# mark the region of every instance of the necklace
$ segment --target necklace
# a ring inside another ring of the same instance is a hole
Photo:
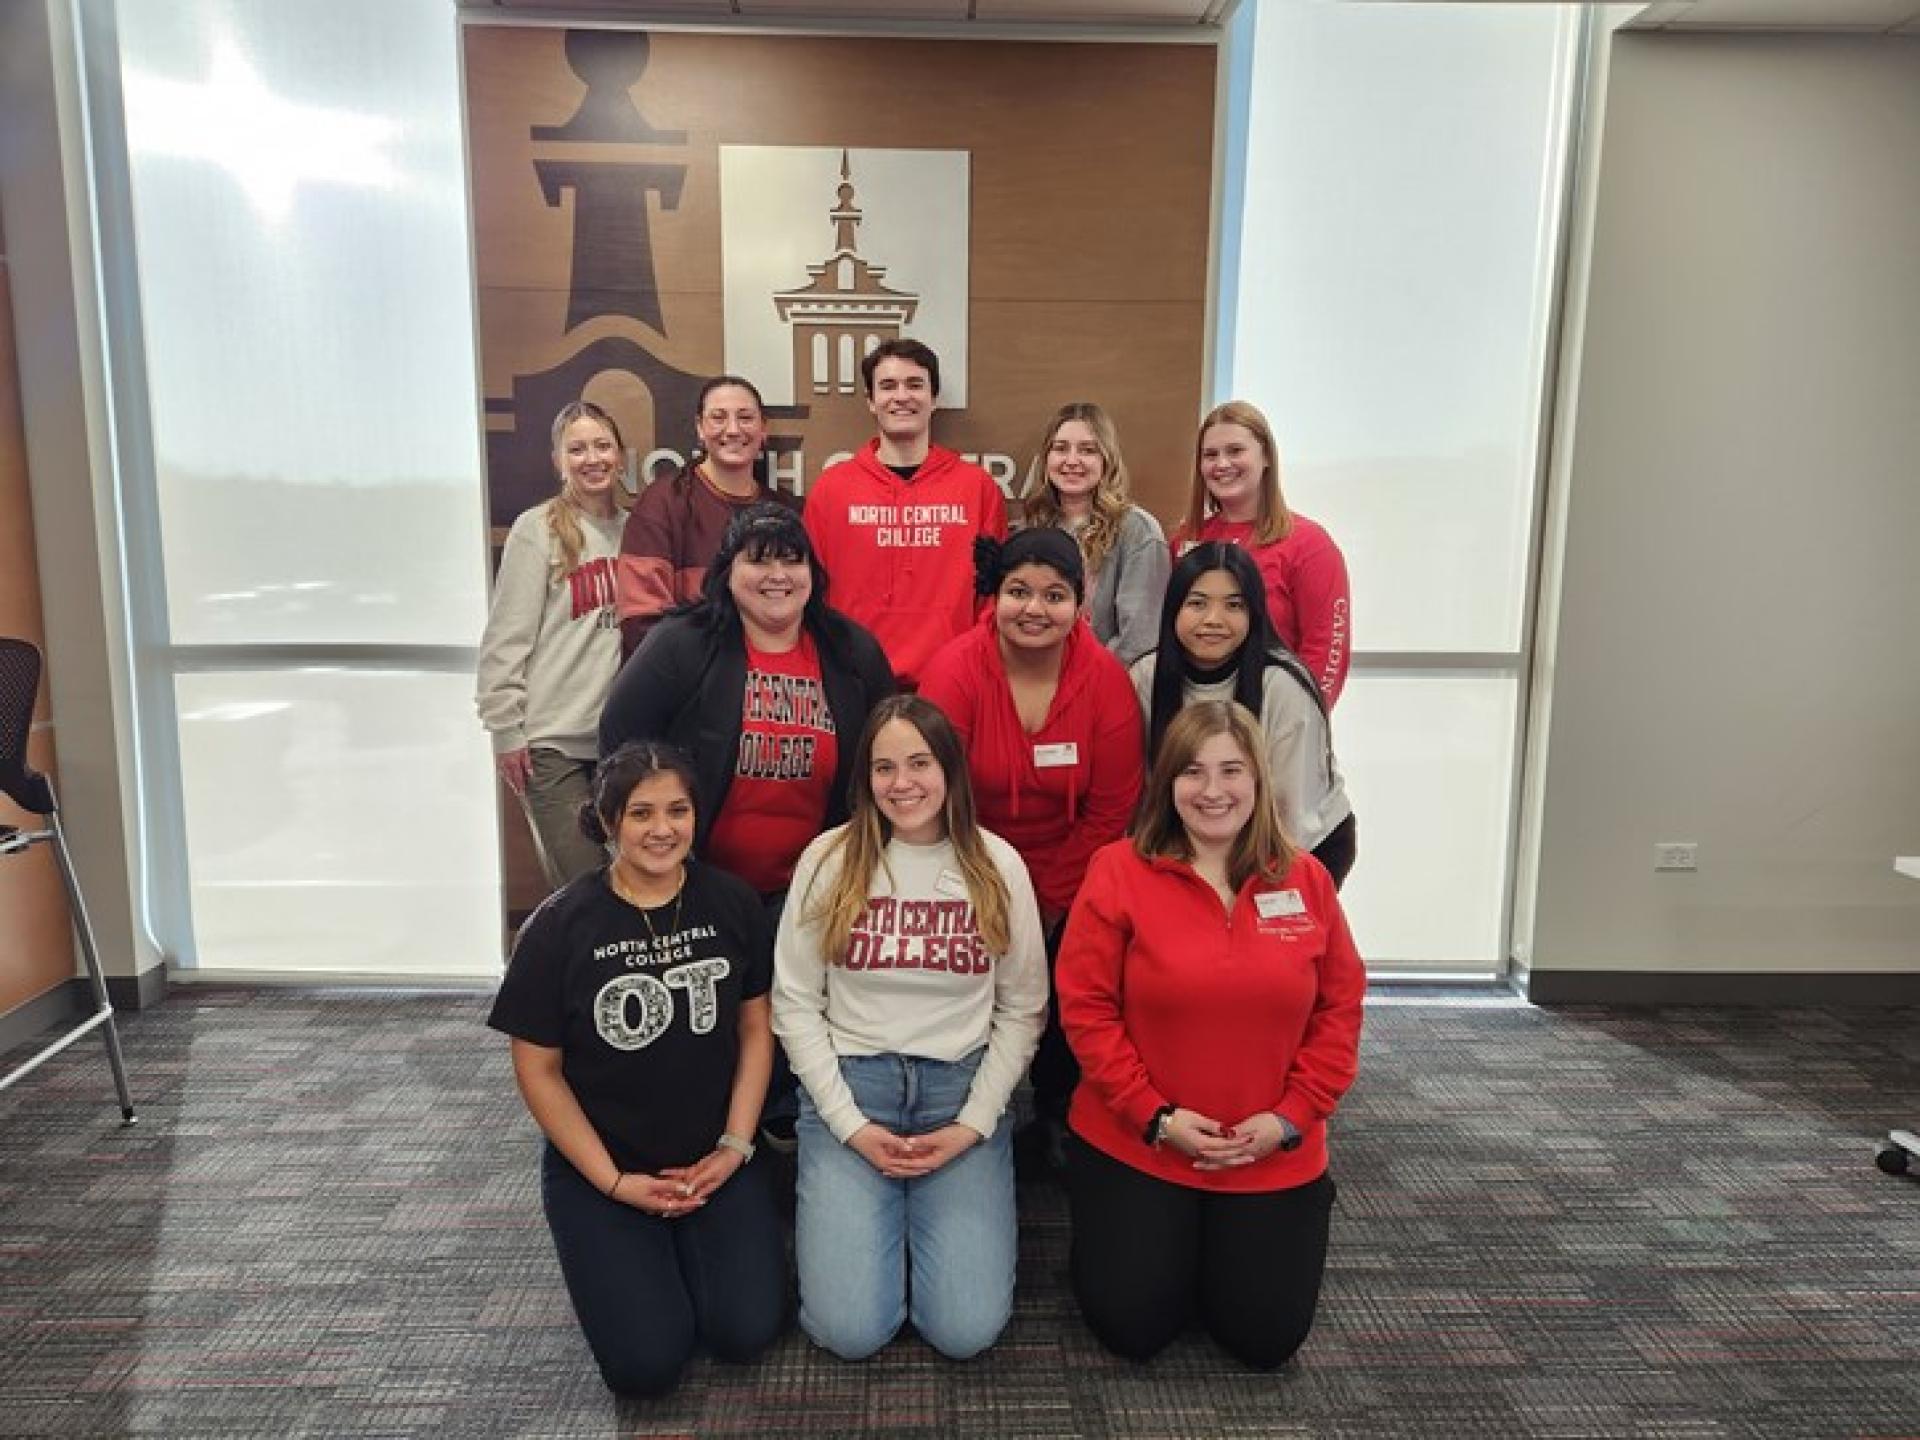
[[[657,945],[660,937],[652,923],[649,907],[630,891],[620,878],[617,866],[609,869],[608,874],[617,895],[640,912],[650,938]],[[686,879],[686,871],[683,864],[673,901],[674,907],[672,920],[667,933],[671,936],[679,931]]]

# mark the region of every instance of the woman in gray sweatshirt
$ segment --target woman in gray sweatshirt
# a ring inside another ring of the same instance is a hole
[[[1051,419],[1030,469],[1025,498],[1025,522],[1030,527],[1053,526],[1067,531],[1079,541],[1087,570],[1088,620],[1097,638],[1125,665],[1154,649],[1158,639],[1161,606],[1172,560],[1162,527],[1152,514],[1130,501],[1128,476],[1112,420],[1098,404],[1077,401],[1061,408]]]

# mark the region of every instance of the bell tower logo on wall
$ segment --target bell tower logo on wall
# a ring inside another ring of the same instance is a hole
[[[770,406],[801,405],[814,417],[856,411],[862,428],[868,423],[859,371],[862,358],[884,340],[909,336],[931,346],[941,359],[941,408],[964,409],[967,403],[968,350],[969,156],[967,152],[724,145],[720,147],[724,343],[727,369],[759,378]]]

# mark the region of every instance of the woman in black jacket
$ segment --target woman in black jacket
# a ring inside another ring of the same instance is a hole
[[[869,711],[896,688],[885,655],[870,632],[827,606],[827,579],[798,516],[776,504],[757,504],[735,517],[705,577],[701,600],[662,619],[619,673],[602,713],[599,742],[603,756],[634,739],[664,740],[693,756],[696,772],[697,853],[707,862],[740,875],[761,894],[775,920],[800,851],[819,833],[846,820],[849,772]]]

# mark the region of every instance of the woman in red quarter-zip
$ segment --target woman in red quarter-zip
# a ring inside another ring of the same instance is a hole
[[[1255,1368],[1277,1368],[1305,1341],[1316,1312],[1335,1188],[1327,1169],[1326,1124],[1355,1075],[1366,976],[1329,877],[1318,861],[1291,848],[1277,820],[1258,722],[1239,705],[1215,701],[1187,706],[1167,728],[1131,840],[1106,846],[1092,859],[1066,929],[1055,976],[1062,1023],[1083,1073],[1069,1116],[1068,1188],[1072,1227],[1071,1282],[1084,1317],[1105,1346],[1128,1358],[1146,1361],[1196,1319],[1231,1354]]]

